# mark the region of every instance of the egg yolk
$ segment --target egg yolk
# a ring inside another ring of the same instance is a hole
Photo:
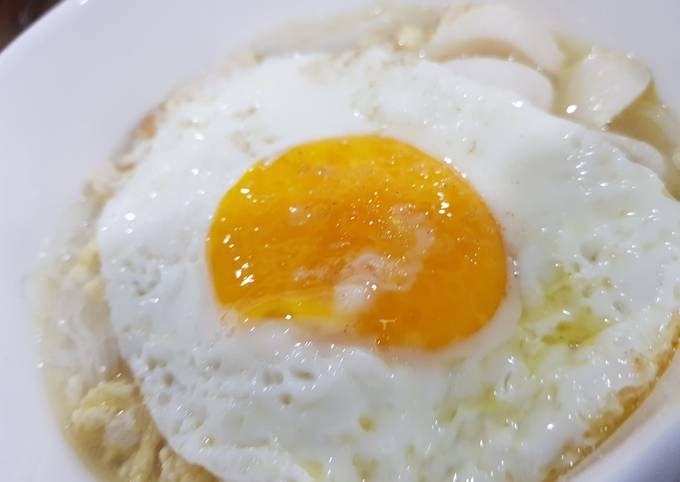
[[[208,237],[208,261],[218,299],[243,327],[277,319],[338,339],[368,340],[381,348],[404,347],[434,350],[474,334],[491,319],[506,293],[506,257],[500,228],[486,204],[472,186],[446,163],[400,141],[380,136],[357,136],[316,141],[293,148],[271,162],[258,162],[226,193],[218,208]]]

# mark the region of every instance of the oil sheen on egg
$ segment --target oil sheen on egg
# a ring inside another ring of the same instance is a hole
[[[138,381],[159,430],[179,454],[228,481],[345,481],[540,480],[573,460],[568,448],[587,448],[599,439],[598,422],[624,414],[623,393],[650,384],[657,374],[659,357],[672,348],[678,299],[680,209],[651,170],[634,163],[599,134],[544,113],[507,92],[474,83],[435,63],[374,50],[358,55],[304,55],[273,59],[229,76],[213,77],[178,94],[161,110],[155,135],[137,150],[140,165],[105,208],[98,226],[98,240],[112,320],[122,353]]]

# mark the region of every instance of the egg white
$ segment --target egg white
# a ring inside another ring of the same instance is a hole
[[[656,374],[655,358],[670,346],[671,314],[678,309],[680,209],[651,170],[633,163],[597,133],[538,111],[518,96],[475,83],[429,61],[373,50],[361,55],[304,55],[273,59],[229,76],[215,76],[178,94],[163,107],[154,137],[137,147],[138,168],[103,210],[97,235],[111,316],[122,354],[141,386],[145,401],[161,433],[178,453],[228,481],[354,481],[369,477],[373,481],[483,480],[506,477],[527,481],[543,479],[567,445],[585,444],[590,421],[616,406],[616,393],[623,388],[650,383]],[[363,347],[315,343],[281,320],[246,331],[230,330],[220,317],[206,263],[206,236],[220,198],[256,160],[274,158],[288,148],[316,139],[368,133],[386,135],[412,144],[459,170],[480,193],[499,220],[512,262],[509,297],[487,332],[466,344],[435,354],[383,354]],[[556,278],[590,295],[576,297],[574,309],[588,309],[607,320],[607,329],[579,347],[545,342],[566,314],[552,312],[546,302]],[[542,313],[537,319],[527,320],[528,313]]]

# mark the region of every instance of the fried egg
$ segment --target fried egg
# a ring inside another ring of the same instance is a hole
[[[179,455],[228,481],[349,481],[540,480],[573,463],[579,451],[589,450],[628,408],[626,394],[651,384],[673,342],[680,291],[679,238],[680,210],[652,170],[631,161],[603,135],[541,111],[516,94],[472,81],[441,64],[378,49],[359,54],[309,54],[271,58],[244,70],[207,79],[175,95],[159,113],[154,134],[135,148],[136,169],[105,207],[96,234],[111,317],[121,352],[140,386],[146,404],[162,435]]]

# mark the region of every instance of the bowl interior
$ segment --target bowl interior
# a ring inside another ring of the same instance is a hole
[[[59,213],[77,194],[80,185],[97,163],[101,163],[119,149],[138,120],[164,98],[171,89],[219,64],[228,52],[256,35],[292,19],[321,16],[374,4],[374,0],[348,0],[337,2],[259,0],[251,2],[164,0],[116,0],[66,0],[0,55],[0,246],[0,305],[6,309],[0,325],[0,376],[3,380],[0,396],[0,464],[9,480],[60,482],[91,479],[62,439],[45,399],[37,368],[36,337],[28,307],[24,278],[33,269],[41,240],[54,229]],[[634,52],[652,67],[662,98],[680,113],[680,92],[674,80],[680,69],[679,42],[680,4],[675,0],[652,0],[645,2],[570,0],[516,0],[521,5],[546,17],[553,24],[594,44]],[[608,455],[605,462],[596,462],[582,473],[583,480],[672,480],[672,473],[680,471],[680,462],[667,455],[680,451],[680,443],[671,434],[680,427],[680,416],[671,421],[665,412]]]

